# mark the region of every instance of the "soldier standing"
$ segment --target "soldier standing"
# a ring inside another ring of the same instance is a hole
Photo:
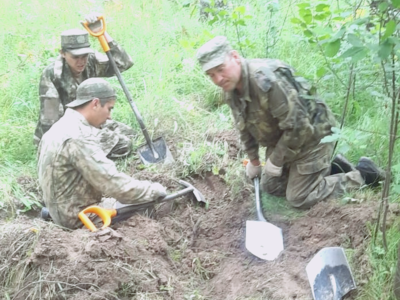
[[[54,123],[62,117],[67,107],[67,104],[75,100],[77,88],[84,80],[94,77],[110,77],[115,75],[111,64],[108,60],[107,55],[93,51],[90,47],[88,32],[77,29],[70,29],[61,33],[61,46],[60,55],[50,65],[46,67],[41,76],[39,89],[40,103],[40,114],[34,137],[34,143],[38,145],[44,133],[48,131]],[[131,140],[134,135],[133,131],[128,125],[113,121],[107,121],[103,126],[103,137],[102,141],[113,140],[115,143],[108,154],[109,157],[113,158],[126,156],[130,153],[132,144]],[[132,59],[120,45],[105,31],[105,37],[110,47],[110,50],[120,71],[122,72],[130,68],[133,64]],[[92,31],[99,32],[102,28],[101,21],[98,20],[99,13],[92,13],[85,17]]]

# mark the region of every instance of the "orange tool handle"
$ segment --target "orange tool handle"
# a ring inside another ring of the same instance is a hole
[[[243,166],[247,166],[247,165],[250,161],[250,159],[243,159],[243,163],[242,161]],[[261,166],[264,166],[265,164],[266,163],[261,163]]]
[[[247,164],[248,164],[250,160],[248,159],[244,159],[243,162],[243,166],[247,166]]]
[[[99,16],[98,19],[99,20],[102,22],[102,30],[96,33],[91,30],[87,21],[82,21],[81,24],[83,25],[90,35],[91,35],[98,38],[101,45],[105,53],[106,52],[110,51],[110,49],[107,41],[104,35],[104,34],[106,30],[106,25],[105,21],[104,16]]]
[[[78,216],[81,221],[87,228],[93,232],[97,231],[98,229],[88,217],[86,214],[89,213],[93,213],[100,217],[101,218],[103,222],[103,226],[100,228],[103,229],[111,225],[111,218],[117,215],[117,213],[116,209],[107,209],[97,206],[90,206],[83,210],[78,214]]]

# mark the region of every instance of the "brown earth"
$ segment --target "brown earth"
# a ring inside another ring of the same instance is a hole
[[[269,262],[256,258],[245,249],[245,230],[246,220],[255,220],[254,197],[251,184],[247,183],[241,194],[234,197],[221,177],[213,175],[201,177],[187,178],[196,188],[200,190],[209,202],[208,208],[197,203],[188,195],[169,203],[163,203],[153,213],[136,215],[110,229],[92,233],[85,229],[71,231],[62,229],[51,223],[35,218],[20,216],[11,222],[1,224],[0,237],[0,295],[9,295],[9,299],[133,299],[211,299],[215,300],[248,299],[268,299],[273,300],[296,299],[313,299],[305,270],[307,263],[322,247],[341,246],[345,248],[355,278],[359,287],[367,281],[371,272],[365,252],[370,235],[367,224],[374,221],[378,204],[373,201],[343,205],[337,202],[320,203],[298,218],[290,218],[266,213],[267,220],[283,229],[285,249],[276,261]],[[170,191],[179,190],[179,185],[174,181],[142,170],[137,178],[158,181],[168,186]],[[349,299],[353,298],[357,292],[353,292]]]

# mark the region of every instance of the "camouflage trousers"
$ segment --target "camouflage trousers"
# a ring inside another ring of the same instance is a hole
[[[102,125],[102,129],[100,132],[100,140],[101,148],[107,153],[108,153],[107,157],[111,159],[127,157],[131,153],[132,149],[132,140],[136,134],[133,129],[125,124],[112,120],[107,120],[107,122]]]
[[[261,190],[272,195],[286,198],[293,207],[302,208],[308,208],[314,205],[318,202],[336,198],[347,192],[357,190],[365,183],[359,171],[354,171],[330,175],[331,167],[331,159],[334,147],[334,143],[325,143],[319,145],[314,149],[298,156],[300,157],[292,162],[284,164],[283,169],[282,176],[278,177],[270,176],[263,170],[260,184]],[[266,159],[268,158],[273,149],[267,149],[266,155]]]

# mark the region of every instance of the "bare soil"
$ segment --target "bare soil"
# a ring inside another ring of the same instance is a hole
[[[162,204],[153,211],[135,216],[108,229],[93,233],[84,228],[73,231],[65,230],[43,220],[22,215],[10,222],[1,224],[0,235],[1,262],[0,267],[1,294],[9,293],[10,299],[169,299],[211,299],[215,300],[248,299],[268,299],[273,300],[296,299],[313,299],[305,270],[307,264],[322,247],[341,246],[345,248],[355,278],[359,287],[367,281],[371,272],[365,252],[370,236],[367,224],[375,221],[377,202],[367,201],[357,204],[344,205],[334,201],[319,203],[301,217],[290,219],[284,216],[265,213],[267,220],[283,229],[285,251],[272,263],[258,259],[247,251],[245,245],[245,230],[246,220],[255,220],[253,188],[249,182],[240,195],[233,197],[229,188],[220,176],[207,174],[203,177],[186,178],[210,201],[208,208],[198,203],[188,195],[172,202]],[[150,179],[163,183],[172,191],[181,189],[177,183],[162,176],[143,171],[137,174],[139,179]],[[235,157],[239,148],[232,145],[230,156]],[[356,291],[346,299],[354,299]]]

